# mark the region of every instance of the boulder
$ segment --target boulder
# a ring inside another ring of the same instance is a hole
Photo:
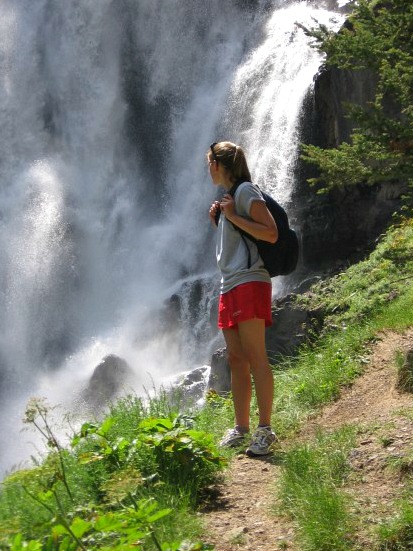
[[[231,389],[231,378],[227,355],[226,348],[219,348],[212,356],[210,374],[208,384],[208,390],[214,391],[221,395],[228,393]]]
[[[98,364],[94,370],[87,387],[83,394],[83,397],[87,403],[97,406],[105,405],[109,401],[116,397],[127,381],[132,374],[132,370],[125,360],[113,354],[110,354],[102,359],[102,361]]]

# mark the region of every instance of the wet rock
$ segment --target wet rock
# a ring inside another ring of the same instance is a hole
[[[96,406],[101,406],[112,400],[119,392],[127,382],[130,375],[132,375],[132,370],[125,360],[113,354],[103,357],[101,362],[96,366],[86,389],[83,394],[84,401]]]
[[[184,376],[175,386],[175,392],[177,389],[179,393],[183,393],[186,402],[196,402],[203,398],[209,377],[210,367],[208,366],[203,366],[194,369],[184,375]]]

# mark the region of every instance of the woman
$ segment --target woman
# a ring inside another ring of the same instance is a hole
[[[231,385],[235,415],[235,426],[226,433],[221,442],[221,446],[236,446],[244,442],[249,432],[249,420],[252,385],[251,374],[254,382],[259,411],[259,424],[246,451],[247,455],[267,455],[276,437],[271,428],[271,416],[273,397],[273,376],[268,360],[265,344],[265,326],[271,325],[271,279],[264,266],[254,242],[242,237],[238,227],[257,239],[272,242],[277,240],[278,232],[274,219],[268,210],[259,189],[253,185],[244,153],[241,147],[229,142],[219,142],[211,145],[207,155],[212,183],[225,189],[226,193],[220,201],[216,201],[210,206],[209,214],[212,224],[216,226],[217,214],[220,210],[217,240],[217,261],[222,275],[218,319],[218,325],[222,330],[226,343],[231,375]]]

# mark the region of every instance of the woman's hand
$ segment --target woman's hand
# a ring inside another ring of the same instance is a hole
[[[231,221],[231,217],[235,214],[235,203],[233,197],[229,194],[225,194],[221,200],[220,204],[221,212],[225,214],[226,218]]]
[[[209,210],[209,217],[211,222],[215,227],[217,226],[216,217],[217,212],[220,210],[220,205],[219,201],[214,201],[211,206]]]

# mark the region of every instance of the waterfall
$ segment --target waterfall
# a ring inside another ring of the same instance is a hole
[[[251,1],[112,0],[59,2],[48,0],[2,0],[0,7],[0,114],[2,126],[0,160],[0,472],[28,455],[18,420],[22,417],[28,396],[47,395],[53,403],[69,404],[105,354],[116,353],[127,361],[136,375],[135,388],[208,361],[218,336],[209,312],[216,301],[217,280],[212,231],[206,213],[214,194],[204,157],[210,143],[224,137],[244,144],[256,182],[288,203],[297,148],[297,128],[301,103],[321,61],[294,22],[311,25],[313,17],[327,25],[337,25],[336,14],[303,2],[259,0]]]
[[[297,3],[274,11],[265,26],[262,43],[253,51],[249,57],[237,70],[232,86],[232,93],[230,99],[232,108],[228,118],[228,126],[233,125],[233,121],[241,121],[237,128],[243,144],[250,152],[249,159],[254,169],[255,182],[277,198],[284,205],[288,203],[294,182],[293,169],[298,156],[299,127],[298,123],[304,98],[320,63],[320,58],[316,51],[308,47],[308,40],[304,33],[295,23],[298,21],[308,27],[314,25],[315,10]],[[317,10],[317,20],[328,18],[330,14]]]

